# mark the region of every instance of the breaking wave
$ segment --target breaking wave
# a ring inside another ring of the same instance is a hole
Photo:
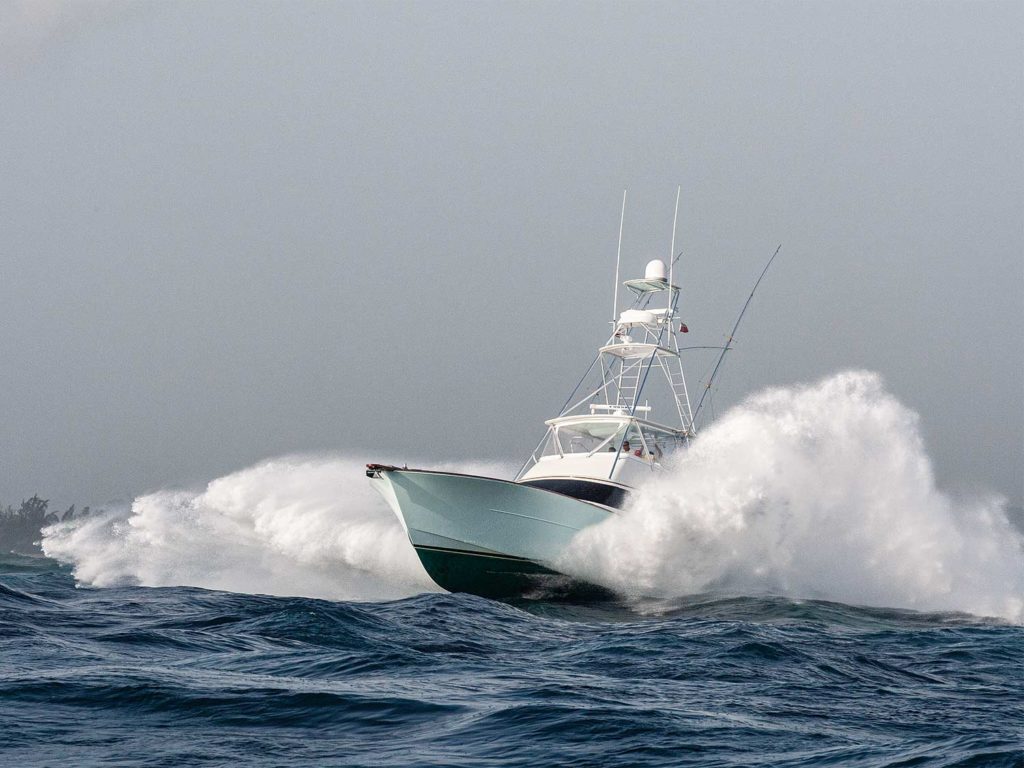
[[[644,486],[624,513],[578,534],[559,565],[568,572],[627,594],[673,596],[710,592],[826,599],[845,603],[973,613],[1024,621],[1024,545],[1021,534],[1008,522],[1004,499],[992,497],[960,502],[938,490],[918,426],[918,416],[885,391],[878,374],[850,370],[811,385],[770,389],[749,398],[705,430],[674,468]]]

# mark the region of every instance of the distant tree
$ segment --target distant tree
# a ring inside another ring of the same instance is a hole
[[[37,520],[41,522],[46,516],[49,500],[41,499],[38,495],[34,495],[29,500],[23,500],[18,514],[24,519],[32,521]]]
[[[0,552],[10,551],[24,554],[40,552],[41,529],[48,525],[70,521],[90,514],[90,507],[84,507],[80,512],[76,512],[76,507],[73,503],[64,513],[48,511],[49,500],[43,499],[36,494],[30,498],[22,501],[20,507],[16,509],[10,505],[0,505]]]
[[[31,498],[22,501],[21,506],[16,510],[9,506],[3,511],[0,529],[0,547],[6,550],[27,553],[40,551],[36,543],[40,537],[40,530],[45,525],[48,518],[57,516],[47,514],[49,501],[34,494]]]

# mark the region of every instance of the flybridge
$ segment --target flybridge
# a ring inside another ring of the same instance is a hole
[[[664,457],[687,444],[694,433],[694,421],[677,336],[689,330],[678,320],[679,287],[673,283],[675,239],[679,197],[678,189],[669,264],[657,258],[647,263],[643,277],[622,282],[633,299],[627,308],[619,312],[619,276],[625,203],[624,193],[616,263],[612,332],[555,419],[545,422],[549,429],[518,475],[516,480],[531,480],[543,477],[588,477],[630,483],[637,471],[649,472],[661,466]],[[666,422],[654,421],[651,412],[657,409]]]
[[[588,374],[596,367],[600,372],[600,384],[577,401],[569,400],[558,417],[570,416],[586,409],[591,413],[610,413],[620,416],[633,416],[639,413],[649,413],[652,408],[649,400],[641,404],[641,395],[660,384],[667,385],[667,392],[674,414],[673,423],[664,426],[687,436],[692,433],[692,417],[687,386],[678,344],[677,309],[679,289],[664,277],[665,265],[660,259],[648,263],[643,279],[625,281],[625,285],[635,293],[634,305],[621,313],[613,324],[613,331],[606,343],[598,349],[598,356]],[[661,293],[668,294],[668,307],[650,309],[651,300]]]

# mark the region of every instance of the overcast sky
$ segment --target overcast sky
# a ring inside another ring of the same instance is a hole
[[[5,2],[0,16],[0,501],[16,503],[36,491],[62,504],[100,502],[162,487],[192,484],[285,452],[328,450],[372,460],[479,457],[520,460],[528,453],[607,333],[621,192],[628,186],[623,271],[639,273],[648,259],[668,255],[675,188],[682,185],[679,236],[684,314],[693,344],[720,344],[758,273],[778,242],[784,249],[751,308],[715,400],[718,412],[767,385],[810,381],[849,366],[879,371],[899,398],[918,412],[941,487],[956,491],[995,490],[1021,502],[1024,457],[1024,5],[1018,2],[857,2],[814,3],[99,3]]]

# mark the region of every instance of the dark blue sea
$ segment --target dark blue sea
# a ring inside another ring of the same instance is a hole
[[[69,569],[46,559],[5,555],[0,561],[0,762],[5,766],[891,766],[1024,766],[1024,627],[963,615],[918,613],[776,598],[702,597],[648,604],[527,602],[511,604],[463,595],[428,594],[390,602],[357,603],[218,592],[192,588],[77,588]]]

